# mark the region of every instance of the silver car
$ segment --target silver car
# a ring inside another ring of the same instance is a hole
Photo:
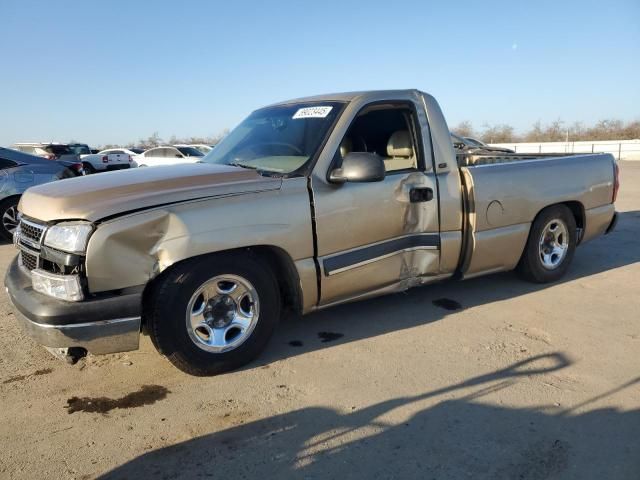
[[[0,237],[10,241],[17,225],[17,206],[22,194],[29,187],[61,179],[73,177],[84,174],[81,163],[75,162],[48,160],[11,149],[0,147]]]

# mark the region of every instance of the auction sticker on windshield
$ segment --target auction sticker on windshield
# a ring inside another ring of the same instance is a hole
[[[325,118],[329,114],[333,107],[331,106],[317,106],[313,107],[307,107],[301,108],[293,115],[292,119],[317,118]]]

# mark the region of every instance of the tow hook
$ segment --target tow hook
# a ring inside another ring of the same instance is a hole
[[[75,365],[79,360],[85,357],[88,353],[86,349],[80,347],[58,348],[45,347],[50,353],[60,360],[64,360],[67,364],[71,365]]]

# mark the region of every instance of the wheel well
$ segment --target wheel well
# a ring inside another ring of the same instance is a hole
[[[576,227],[578,231],[578,243],[580,243],[581,238],[584,231],[585,225],[585,214],[584,207],[581,202],[575,201],[567,201],[555,204],[549,205],[545,207],[537,213],[533,221],[539,216],[542,211],[548,208],[553,207],[557,205],[563,205],[567,207],[572,213],[576,223]]]
[[[585,215],[584,206],[580,202],[576,201],[570,201],[566,202],[561,203],[568,207],[572,213],[574,217],[576,223],[578,239],[577,243],[580,243],[584,230],[585,226]]]
[[[142,297],[143,314],[142,323],[146,324],[144,313],[149,311],[148,306],[156,286],[159,282],[173,267],[184,262],[195,260],[202,257],[222,255],[223,254],[244,252],[254,256],[258,259],[263,261],[273,273],[279,287],[284,310],[289,310],[295,315],[300,315],[302,311],[302,294],[299,277],[293,261],[289,255],[281,248],[268,245],[253,246],[221,251],[189,258],[181,261],[166,269],[147,283],[144,289]]]
[[[19,200],[21,196],[21,194],[13,194],[15,195],[11,195],[4,198],[0,201],[0,204],[8,203],[8,201],[13,199],[17,199]]]

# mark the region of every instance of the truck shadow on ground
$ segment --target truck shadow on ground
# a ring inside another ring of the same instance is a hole
[[[519,279],[514,272],[507,272],[464,281],[448,281],[411,289],[405,292],[352,303],[323,310],[302,318],[288,318],[281,323],[269,346],[259,359],[245,368],[253,368],[310,351],[423,325],[444,319],[451,312],[518,297],[628,265],[640,262],[640,249],[636,240],[640,235],[640,211],[621,212],[617,229],[611,234],[597,239],[579,247],[567,274],[561,281],[550,284],[532,284]]]
[[[563,354],[553,353],[530,358],[500,370],[419,395],[393,399],[361,408],[343,411],[320,407],[306,408],[239,425],[142,455],[105,474],[104,479],[171,478],[461,478],[524,479],[570,478],[591,479],[640,477],[640,409],[624,412],[608,408],[586,410],[591,404],[626,388],[638,388],[640,377],[569,409],[545,405],[528,408],[511,408],[490,403],[490,394],[565,368],[571,363]]]

